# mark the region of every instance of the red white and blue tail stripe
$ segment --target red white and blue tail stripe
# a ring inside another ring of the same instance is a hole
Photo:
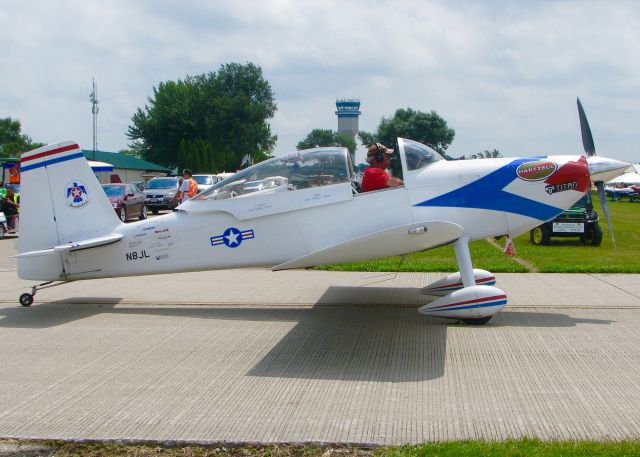
[[[82,151],[77,143],[70,142],[57,144],[49,147],[40,148],[26,153],[21,156],[20,164],[21,172],[22,173],[39,168],[79,158],[84,158]]]

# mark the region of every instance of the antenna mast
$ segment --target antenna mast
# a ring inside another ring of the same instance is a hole
[[[90,101],[92,105],[92,110],[91,108],[93,119],[93,148],[94,154],[97,149],[97,116],[99,111],[97,95],[97,86],[93,77],[92,79],[92,91],[90,94]]]

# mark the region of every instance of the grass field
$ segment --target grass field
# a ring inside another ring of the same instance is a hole
[[[522,259],[539,271],[544,272],[598,272],[621,273],[640,273],[640,203],[622,202],[609,202],[616,241],[616,247],[612,245],[607,225],[597,198],[593,197],[595,208],[601,218],[600,222],[603,232],[603,242],[599,247],[585,246],[581,244],[578,238],[553,238],[548,246],[536,246],[530,243],[528,233],[514,239],[518,257]],[[452,272],[458,270],[453,247],[445,246],[432,250],[408,255],[400,265],[400,257],[395,257],[323,267],[323,269],[342,271],[397,271],[399,266],[399,271],[426,272],[431,271]],[[495,273],[504,272],[526,272],[531,270],[518,263],[485,240],[469,243],[474,267],[488,270]]]
[[[577,238],[553,238],[548,246],[535,246],[528,242],[528,235],[524,235],[516,239],[517,254],[533,264],[542,272],[598,272],[621,273],[640,273],[640,203],[630,202],[609,202],[616,243],[615,248],[612,243],[607,224],[597,198],[594,198],[594,206],[601,218],[600,222],[603,232],[603,241],[599,247],[591,247],[583,246]]]
[[[41,442],[0,441],[0,455],[29,455],[110,457],[121,456],[154,457],[158,456],[169,457],[200,456],[223,457],[404,457],[443,456],[525,456],[529,457],[548,456],[640,456],[640,441],[551,441],[547,442],[536,439],[520,439],[500,442],[470,441],[445,442],[382,448],[368,448],[353,446],[341,446],[327,447],[287,445],[241,446],[183,446],[169,447],[146,445],[128,445],[101,443]],[[14,447],[22,446],[23,453],[2,454],[2,445]],[[24,446],[32,446],[30,454]]]

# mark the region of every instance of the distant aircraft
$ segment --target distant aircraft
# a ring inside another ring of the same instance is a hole
[[[505,235],[513,238],[557,216],[588,191],[593,180],[604,191],[603,182],[619,175],[629,164],[596,156],[586,118],[578,100],[586,156],[548,156],[447,161],[430,147],[401,137],[396,143],[405,186],[361,194],[353,183],[354,172],[347,149],[339,147],[314,148],[267,160],[234,174],[178,207],[176,212],[126,225],[119,220],[76,142],[64,142],[37,149],[22,155],[21,226],[17,258],[19,278],[46,281],[20,296],[22,306],[31,306],[36,291],[62,282],[99,278],[273,265],[275,271],[405,254],[453,243],[460,271],[423,288],[423,293],[441,297],[419,308],[421,314],[457,319],[469,324],[484,324],[507,304],[506,293],[494,286],[496,279],[489,271],[473,269],[468,245],[470,241]]]

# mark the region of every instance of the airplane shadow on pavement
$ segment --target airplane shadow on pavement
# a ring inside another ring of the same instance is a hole
[[[58,302],[36,303],[30,307],[26,308],[18,305],[0,309],[0,328],[28,328],[39,329],[55,327],[106,312],[114,308],[122,299],[111,297],[76,297],[71,301],[66,300]]]
[[[149,306],[128,305],[118,308],[121,298],[74,298],[72,302],[55,302],[35,305],[30,308],[13,307],[0,309],[0,328],[51,328],[104,313],[110,314],[162,316],[199,319],[296,322],[295,326],[268,351],[246,374],[250,376],[342,380],[365,380],[391,382],[408,382],[440,378],[444,373],[448,329],[455,326],[457,332],[484,332],[499,331],[499,327],[570,327],[580,324],[594,324],[607,325],[613,321],[575,318],[560,313],[519,311],[502,311],[485,326],[469,326],[448,320],[424,316],[417,313],[417,308],[421,303],[412,306],[404,304],[418,293],[417,288],[393,288],[392,295],[384,295],[378,287],[330,287],[313,307],[251,305],[216,307],[173,304]]]
[[[500,326],[545,327],[570,327],[580,324],[608,324],[612,321],[593,319],[576,319],[564,314],[528,312],[501,312],[486,326],[467,326],[456,321],[419,315],[416,309],[430,298],[415,305],[418,288],[337,287],[328,288],[315,306],[302,316],[297,325],[268,352],[247,374],[253,376],[342,380],[368,380],[388,382],[409,382],[440,378],[444,373],[448,329],[453,325],[465,332],[484,332]]]

